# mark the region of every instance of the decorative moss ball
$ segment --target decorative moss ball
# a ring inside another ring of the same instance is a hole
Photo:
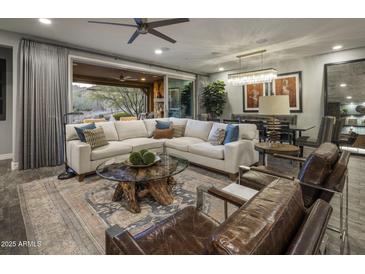
[[[156,158],[154,153],[147,151],[149,152],[145,152],[142,157],[143,159],[144,164],[148,165],[153,163],[155,161],[155,157]]]
[[[143,149],[138,152],[142,155],[140,156],[142,156],[147,152],[149,151],[147,149]]]
[[[143,163],[142,154],[141,156],[140,152],[132,152],[129,157],[129,161],[134,165],[142,165]]]

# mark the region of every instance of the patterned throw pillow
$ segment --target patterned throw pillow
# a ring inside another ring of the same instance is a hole
[[[173,137],[183,137],[185,132],[185,125],[175,125],[173,122],[172,127],[174,131],[173,132]]]
[[[92,149],[103,146],[108,144],[108,143],[105,136],[103,128],[99,127],[98,128],[92,129],[88,129],[84,130],[84,133],[86,141],[91,147],[91,149]]]
[[[75,130],[80,140],[80,141],[85,142],[86,142],[84,134],[84,130],[89,129],[94,129],[96,128],[95,123],[90,123],[92,124],[88,124],[84,126],[79,127],[75,127]]]
[[[225,138],[225,133],[226,133],[225,129],[221,128],[217,128],[213,134],[212,134],[208,140],[212,145],[222,145]]]

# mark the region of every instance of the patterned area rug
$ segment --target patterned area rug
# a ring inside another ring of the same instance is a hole
[[[87,178],[81,183],[74,179],[59,181],[56,177],[52,177],[20,185],[18,189],[22,211],[27,233],[27,239],[35,246],[28,249],[31,254],[104,254],[105,229],[116,224],[129,231],[132,235],[142,231],[187,206],[196,204],[196,188],[200,185],[213,185],[222,188],[232,182],[228,178],[196,167],[190,167],[186,170],[175,176],[177,183],[173,190],[175,199],[172,205],[166,206],[161,206],[151,198],[145,197],[140,201],[141,213],[134,214],[126,210],[124,202],[112,202],[111,199],[117,183],[102,179],[95,175]],[[223,219],[223,202],[217,199],[206,196],[204,211],[219,221]],[[235,210],[231,206],[230,211]]]

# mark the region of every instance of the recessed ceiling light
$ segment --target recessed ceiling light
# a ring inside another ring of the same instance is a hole
[[[146,79],[145,78],[141,78],[141,81],[145,81]]]
[[[339,50],[343,48],[343,46],[341,45],[336,45],[331,48],[334,50]]]
[[[155,54],[159,55],[163,53],[164,52],[160,49],[157,49],[153,52],[155,52]]]
[[[352,99],[352,96],[346,96],[346,99]]]
[[[40,22],[44,24],[49,25],[53,22],[49,19],[45,18],[39,18],[39,20],[38,18],[39,22]]]
[[[225,68],[221,67],[220,66],[219,71],[224,71],[224,69]]]
[[[342,83],[341,82],[340,87],[346,87],[348,85],[346,83]]]

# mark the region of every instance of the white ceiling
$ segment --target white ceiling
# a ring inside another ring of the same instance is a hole
[[[237,55],[261,49],[266,49],[265,60],[283,60],[332,52],[332,45],[341,44],[347,49],[365,46],[365,19],[191,19],[190,22],[158,28],[163,33],[177,40],[177,44],[172,44],[151,35],[142,35],[132,44],[128,46],[127,42],[134,30],[133,28],[104,25],[89,24],[87,19],[52,19],[52,25],[44,25],[39,23],[37,19],[0,19],[0,29],[31,35],[104,51],[171,67],[198,72],[211,73],[218,71],[218,67],[222,66],[226,69],[233,69],[238,68]],[[125,23],[133,23],[133,19],[103,19],[99,18],[94,20]],[[168,51],[161,55],[154,55],[154,49],[168,47]],[[256,42],[260,40],[267,40],[261,44]],[[148,19],[154,21],[159,19]]]

